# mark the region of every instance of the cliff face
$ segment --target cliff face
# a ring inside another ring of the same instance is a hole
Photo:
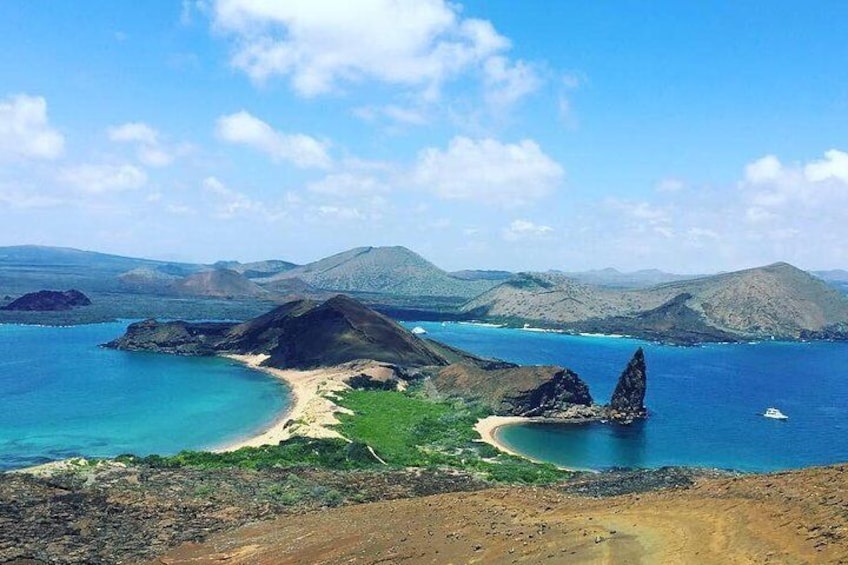
[[[463,363],[456,363],[445,368],[430,380],[440,394],[479,401],[490,408],[498,415],[556,418],[595,417],[599,414],[586,385],[577,374],[567,369],[553,366],[539,366],[517,367],[489,370]]]
[[[617,423],[630,424],[636,419],[647,417],[647,411],[644,405],[644,399],[646,391],[646,365],[643,351],[640,347],[634,355],[622,373],[613,394],[608,410],[609,418]]]
[[[26,294],[0,309],[6,310],[27,311],[60,311],[69,310],[75,307],[82,306],[87,306],[91,304],[90,299],[80,291],[74,289],[66,291],[56,291],[44,290]]]

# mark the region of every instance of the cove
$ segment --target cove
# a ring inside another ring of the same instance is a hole
[[[109,323],[67,327],[0,325],[0,470],[23,467],[75,456],[112,457],[123,453],[168,455],[187,449],[209,449],[232,443],[268,426],[289,404],[289,390],[279,381],[225,359],[183,357],[103,349],[99,345],[119,336],[126,330],[127,322]]]
[[[647,365],[648,387],[645,402],[651,414],[646,421],[629,427],[598,424],[572,425],[516,425],[501,427],[497,433],[498,439],[519,453],[567,467],[599,470],[618,467],[651,468],[669,465],[699,466],[761,472],[804,467],[848,461],[848,343],[832,342],[789,343],[715,344],[693,347],[673,347],[624,338],[587,337],[454,323],[413,322],[427,330],[427,336],[481,355],[527,364],[557,364],[573,369],[586,381],[596,402],[608,402],[618,376],[637,347],[644,347]],[[777,406],[791,418],[785,423],[764,418],[762,414],[768,406]]]

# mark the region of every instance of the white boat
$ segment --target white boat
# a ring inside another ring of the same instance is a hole
[[[782,413],[779,409],[773,407],[769,407],[762,416],[773,419],[782,420],[788,420],[788,416]]]
[[[411,331],[412,334],[417,335],[423,335],[427,333],[425,329],[419,326],[415,326]]]

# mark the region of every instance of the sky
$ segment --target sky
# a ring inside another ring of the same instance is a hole
[[[844,41],[848,4],[843,1],[595,1],[289,0],[83,1],[2,0],[0,14],[0,245],[41,244],[160,259],[194,261],[283,259],[303,264],[357,246],[405,245],[444,269],[581,270],[612,267],[628,271],[652,267],[683,274],[726,271],[786,261],[806,269],[848,268],[848,42]]]

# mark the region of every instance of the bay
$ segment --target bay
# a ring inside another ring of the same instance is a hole
[[[98,346],[123,334],[128,322],[111,323],[66,327],[0,325],[0,470],[27,466],[74,456],[109,457],[125,453],[170,455],[184,449],[207,449],[233,442],[269,425],[289,404],[288,389],[278,380],[225,359],[180,357],[160,354],[116,351]]]
[[[646,404],[651,414],[647,420],[629,427],[598,423],[582,425],[517,425],[501,427],[497,433],[498,439],[520,453],[571,468],[606,469],[617,467],[650,468],[672,465],[711,467],[749,471],[772,471],[848,461],[848,344],[828,342],[767,342],[747,344],[713,344],[696,347],[673,347],[625,338],[585,337],[465,324],[417,322],[408,325],[425,327],[430,337],[481,355],[524,364],[557,364],[573,369],[586,381],[596,402],[607,403],[621,372],[637,347],[645,348],[648,377]],[[791,418],[785,422],[763,418],[762,413],[770,406],[778,407]]]

